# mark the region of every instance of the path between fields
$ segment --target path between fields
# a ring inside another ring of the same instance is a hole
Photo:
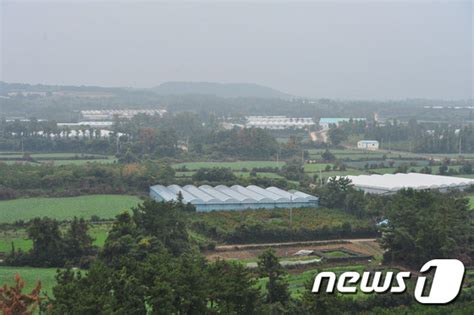
[[[243,244],[221,245],[215,247],[215,251],[223,251],[241,249],[246,249],[250,248],[254,249],[264,247],[286,246],[303,245],[322,244],[330,242],[346,242],[350,243],[367,242],[372,242],[376,241],[376,238],[366,238],[364,239],[334,239],[326,240],[304,241],[285,242],[273,243],[259,243]]]

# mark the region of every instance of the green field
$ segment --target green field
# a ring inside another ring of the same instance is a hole
[[[11,244],[13,243],[16,249],[20,249],[25,251],[31,249],[33,244],[31,240],[27,239],[27,232],[23,229],[19,229],[15,230],[5,230],[0,232],[0,252],[11,252]]]
[[[188,170],[197,170],[203,168],[212,168],[216,167],[225,168],[230,168],[237,171],[245,168],[249,170],[249,172],[252,168],[269,167],[282,167],[285,162],[281,161],[277,163],[276,161],[237,161],[235,162],[194,162],[178,163],[173,165],[173,168],[181,168],[185,166]]]
[[[111,229],[111,225],[106,224],[106,225],[101,224],[103,225],[92,225],[89,230],[89,234],[94,238],[94,245],[101,247],[103,246],[108,235],[108,231]]]
[[[4,201],[0,201],[0,223],[12,223],[19,220],[28,220],[37,217],[41,217],[45,216],[59,220],[70,219],[75,216],[89,219],[92,215],[96,215],[102,218],[112,218],[119,213],[132,207],[137,205],[140,201],[139,197],[124,195],[89,195],[89,196],[55,198],[27,198]]]
[[[329,257],[339,258],[344,257],[350,257],[351,255],[343,251],[337,250],[332,251],[324,252],[325,255]]]
[[[176,178],[190,178],[196,172],[194,171],[178,171],[174,174]],[[258,177],[269,178],[283,178],[283,177],[275,173],[265,172],[258,172],[256,173]],[[250,172],[234,171],[233,172],[236,177],[241,177],[245,178],[250,177]]]
[[[474,196],[469,196],[470,203],[471,207],[471,209],[474,209]]]
[[[72,164],[77,165],[81,165],[89,163],[102,163],[100,164],[109,163],[113,163],[117,161],[116,159],[95,159],[91,160],[81,159],[83,160],[80,159],[76,160],[57,160],[43,161],[40,162],[44,163],[51,163],[55,165],[68,165]]]
[[[381,159],[382,157],[391,158],[397,158],[402,157],[406,158],[409,157],[415,158],[420,157],[420,154],[413,153],[407,152],[392,152],[392,153],[381,151],[368,151],[353,149],[331,149],[330,152],[334,154],[338,159],[344,160],[349,159],[349,160],[368,159]],[[321,159],[321,154],[323,154],[325,150],[318,149],[316,150],[308,150],[309,155],[311,159]]]
[[[27,232],[25,228],[17,228],[15,229],[8,229],[0,231],[0,252],[7,253],[11,251],[11,244],[13,243],[16,250],[20,250],[27,251],[31,249],[33,245],[32,241],[28,237]],[[89,227],[89,233],[94,239],[94,245],[102,247],[108,234],[109,229],[111,228],[111,224],[90,224]],[[67,227],[67,223],[60,226],[63,232]]]
[[[325,163],[318,163],[316,164],[305,164],[304,167],[304,171],[307,172],[319,172],[320,170],[323,171],[325,170],[327,166],[330,166],[332,170],[332,168],[333,164]]]
[[[91,154],[96,158],[92,159],[81,159],[82,155],[81,153],[70,153],[67,152],[63,153],[32,153],[29,155],[39,163],[32,163],[31,164],[35,165],[39,165],[43,163],[52,163],[55,165],[60,165],[73,164],[77,165],[89,163],[111,163],[116,162],[115,156],[111,155],[107,155]],[[0,161],[9,164],[20,163],[31,163],[22,159],[24,155],[20,152],[0,152]],[[17,160],[7,160],[12,158]]]
[[[25,281],[25,286],[23,290],[24,293],[30,293],[36,284],[38,280],[41,280],[42,286],[42,291],[47,293],[50,296],[52,296],[52,289],[56,283],[55,277],[57,268],[43,268],[21,267],[12,267],[0,266],[0,284],[4,284],[13,285],[15,284],[14,278],[16,274],[19,274],[21,278]]]

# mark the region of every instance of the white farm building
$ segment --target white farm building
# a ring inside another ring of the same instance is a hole
[[[309,117],[295,118],[291,118],[284,116],[247,116],[247,121],[245,125],[248,128],[257,128],[278,130],[289,129],[301,129],[316,125],[313,119]]]
[[[155,185],[150,187],[150,197],[157,201],[176,201],[180,192],[184,203],[190,203],[195,206],[197,211],[230,210],[259,209],[316,207],[320,198],[295,190],[286,191],[276,187],[263,188],[253,185],[245,187],[238,185],[234,185],[230,187],[222,185],[214,187],[207,185],[202,185],[198,187],[191,185],[182,186],[174,185],[165,186],[161,185]]]
[[[158,115],[163,116],[167,111],[163,109],[103,109],[101,110],[81,110],[81,114],[84,119],[89,120],[109,120],[115,117],[130,119],[135,116],[139,114],[154,115]]]
[[[362,140],[357,142],[357,147],[358,149],[367,150],[378,150],[379,148],[379,142],[375,140]]]
[[[382,194],[391,194],[395,193],[399,190],[409,188],[416,190],[424,190],[428,189],[433,190],[437,190],[441,192],[445,192],[451,189],[463,190],[474,184],[474,179],[426,174],[414,173],[398,173],[396,174],[372,175],[346,176],[351,180],[354,187],[367,193]]]

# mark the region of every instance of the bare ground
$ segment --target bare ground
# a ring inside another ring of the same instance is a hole
[[[380,247],[379,243],[374,239],[359,239],[355,240],[343,240],[346,241],[342,243],[324,244],[319,244],[316,242],[307,242],[310,244],[300,243],[296,243],[293,245],[289,243],[261,244],[256,246],[256,244],[235,246],[230,245],[223,248],[216,248],[216,250],[203,253],[209,261],[214,261],[218,259],[229,260],[249,260],[256,259],[262,252],[268,248],[273,248],[275,251],[277,256],[281,258],[288,257],[293,257],[293,254],[302,249],[309,250],[336,249],[341,247],[351,251],[366,255],[378,256],[382,255],[383,251]]]

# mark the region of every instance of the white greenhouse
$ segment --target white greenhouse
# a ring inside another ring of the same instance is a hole
[[[463,190],[474,184],[474,179],[426,174],[414,173],[399,173],[395,174],[373,175],[345,176],[350,179],[355,188],[362,190],[367,193],[382,194],[391,194],[395,193],[399,190],[406,188],[410,188],[416,190],[437,190],[443,192],[445,192],[451,189]]]
[[[194,205],[197,211],[230,210],[287,208],[317,207],[319,198],[296,190],[285,191],[276,187],[269,187],[265,189],[254,185],[250,185],[246,187],[235,185],[231,187],[221,185],[214,187],[207,185],[203,185],[198,187],[191,185],[187,185],[183,187],[176,185],[162,186],[164,185],[155,185],[150,187],[150,197],[158,201],[176,201],[179,193],[181,193],[184,203],[190,203]]]

